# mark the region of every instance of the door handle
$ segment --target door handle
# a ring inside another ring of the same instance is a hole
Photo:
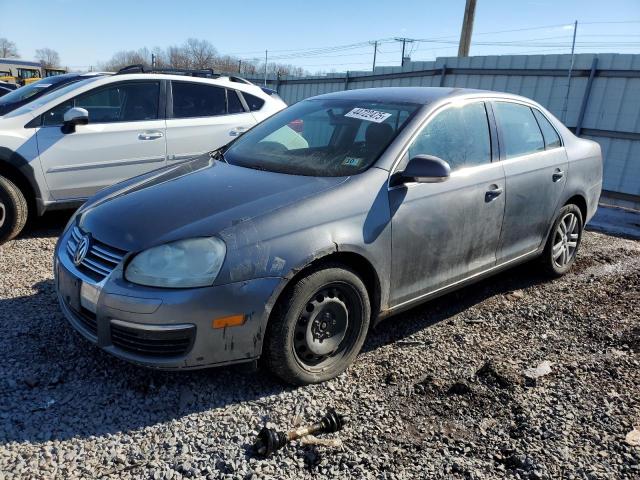
[[[492,201],[503,193],[503,188],[499,187],[496,185],[492,185],[489,190],[486,191],[485,196],[485,201],[488,202]]]
[[[555,170],[552,176],[553,183],[558,181],[564,177],[564,172],[560,169],[559,168]]]
[[[138,139],[141,140],[152,140],[156,139],[161,138],[163,137],[163,133],[158,131],[146,131],[148,132],[143,132],[138,135]]]
[[[240,126],[232,128],[229,132],[229,135],[232,136],[238,136],[247,131],[248,128],[246,127]]]

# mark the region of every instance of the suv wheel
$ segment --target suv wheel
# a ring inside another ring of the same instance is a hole
[[[583,221],[580,209],[575,205],[570,204],[563,207],[560,211],[552,227],[542,258],[544,266],[548,273],[554,276],[560,276],[566,273],[571,267],[575,260],[581,240],[583,231]]]
[[[371,312],[369,297],[365,285],[356,273],[340,265],[330,265],[310,272],[296,283],[279,303],[272,317],[265,343],[265,355],[268,368],[286,382],[298,385],[323,382],[340,374],[352,363],[362,347],[369,327]]]
[[[5,177],[0,176],[0,244],[12,239],[16,237],[22,230],[26,222],[28,214],[28,208],[26,200],[23,194],[16,185]]]

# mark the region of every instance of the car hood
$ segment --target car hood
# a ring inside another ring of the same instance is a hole
[[[226,164],[205,155],[179,165],[160,170],[106,189],[88,202],[81,210],[78,221],[80,227],[98,240],[114,247],[129,251],[138,251],[156,245],[180,239],[217,234],[226,228],[247,220],[255,218],[333,187],[345,181],[347,177],[315,177],[291,175],[262,171]]]

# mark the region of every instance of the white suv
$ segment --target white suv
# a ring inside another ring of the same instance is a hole
[[[41,214],[47,210],[77,206],[102,188],[117,182],[219,148],[252,126],[286,107],[276,93],[237,77],[204,78],[198,74],[130,73],[132,69],[124,69],[117,74],[95,77],[69,85],[37,99],[0,118],[0,243],[16,236],[24,226],[29,212]]]

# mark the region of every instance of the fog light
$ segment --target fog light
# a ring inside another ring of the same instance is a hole
[[[233,315],[221,317],[213,320],[212,323],[212,328],[217,329],[235,326],[241,326],[245,321],[245,316],[241,314]]]

